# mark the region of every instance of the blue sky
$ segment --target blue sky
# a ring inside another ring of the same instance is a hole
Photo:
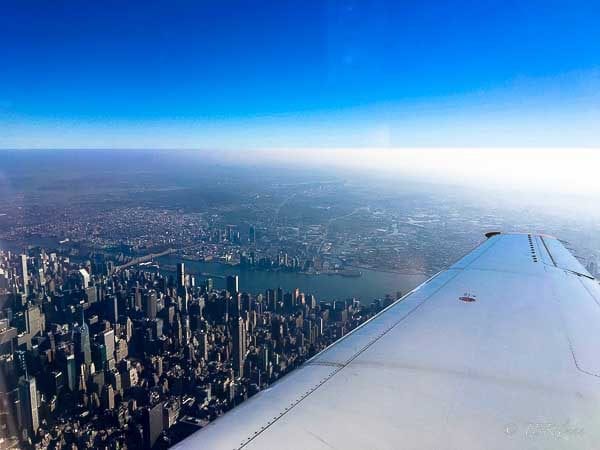
[[[329,147],[487,147],[600,146],[600,47],[600,3],[596,1],[333,1],[118,1],[84,2],[8,0],[0,3],[0,148],[80,147],[231,148]]]

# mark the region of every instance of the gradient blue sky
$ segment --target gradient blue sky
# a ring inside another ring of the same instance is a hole
[[[6,0],[0,3],[0,148],[86,147],[223,148],[330,147],[578,147],[600,147],[600,5],[599,1],[484,1],[176,1],[106,1],[98,2]]]

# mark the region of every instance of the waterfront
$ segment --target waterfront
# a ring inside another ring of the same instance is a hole
[[[225,276],[239,274],[241,289],[254,294],[263,293],[268,288],[275,288],[280,287],[286,291],[290,291],[298,287],[302,292],[315,295],[318,300],[331,300],[355,297],[362,302],[368,303],[377,298],[383,298],[387,294],[393,295],[398,291],[405,293],[429,278],[422,274],[409,274],[360,268],[361,277],[346,277],[338,275],[321,274],[317,275],[283,271],[270,271],[251,269],[215,262],[204,262],[188,260],[172,255],[156,258],[162,270],[167,266],[174,266],[180,262],[185,262],[186,272],[196,275],[201,274],[210,274],[213,279],[214,286],[219,289],[225,289]],[[27,243],[6,241],[0,243],[0,248],[16,252],[20,252],[29,245],[41,246],[47,249],[54,249],[59,247],[57,238],[29,238]],[[71,260],[78,261],[86,259],[80,256],[72,256]],[[135,269],[152,270],[135,265]],[[206,276],[201,276],[196,278],[203,281]]]
[[[316,295],[317,300],[331,300],[355,297],[364,302],[368,303],[377,298],[383,298],[387,294],[394,294],[398,291],[405,293],[415,287],[426,279],[425,275],[395,273],[365,269],[360,269],[363,275],[359,277],[345,277],[338,275],[311,275],[295,272],[252,270],[215,262],[202,262],[186,260],[173,256],[164,256],[155,260],[162,266],[168,265],[173,266],[180,262],[185,262],[186,272],[196,274],[204,273],[213,275],[213,281],[216,288],[225,289],[224,277],[228,275],[239,275],[241,289],[253,294],[264,293],[265,289],[281,287],[285,291],[290,291],[297,287],[304,293]],[[200,277],[201,281],[206,277]]]

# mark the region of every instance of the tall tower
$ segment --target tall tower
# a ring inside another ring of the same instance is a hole
[[[184,263],[178,263],[177,266],[177,285],[178,289],[181,289],[185,287],[185,270]]]
[[[106,298],[104,306],[105,306],[106,315],[108,319],[114,327],[118,321],[118,301],[116,295],[111,295]]]
[[[245,355],[245,323],[241,317],[238,317],[236,321],[234,321],[233,332],[233,368],[234,372],[238,377],[243,378],[243,371]]]
[[[239,279],[238,275],[234,275],[230,276],[227,276],[226,281],[226,289],[229,293],[232,296],[236,296],[239,291]]]
[[[163,427],[162,407],[162,403],[158,402],[155,406],[147,407],[142,410],[143,438],[143,442],[144,448],[152,448],[156,442],[162,431]]]
[[[21,254],[20,257],[20,262],[23,281],[23,292],[28,295],[28,287],[29,279],[28,272],[27,259],[27,255],[25,254]]]
[[[152,290],[143,296],[143,307],[146,318],[147,317],[150,319],[155,319],[157,312],[157,302],[156,291]]]
[[[90,283],[90,276],[89,272],[85,269],[80,269],[79,272],[82,285],[84,289],[88,288]]]
[[[38,403],[36,381],[33,376],[23,376],[19,381],[19,395],[22,407],[22,413],[23,423],[28,432],[29,437],[35,435],[39,427]]]
[[[107,361],[114,359],[115,349],[115,338],[114,329],[106,330],[102,333],[101,342],[106,350],[106,355]]]
[[[103,408],[110,410],[114,409],[115,405],[114,396],[114,390],[111,384],[105,384],[102,389],[101,394],[101,403]]]
[[[75,391],[77,387],[76,360],[74,354],[70,354],[65,356],[64,365],[64,371],[66,378],[67,385],[70,391],[73,392]]]
[[[74,337],[75,345],[76,359],[78,364],[84,363],[88,368],[92,360],[91,355],[91,349],[89,328],[85,322],[84,311],[81,307],[81,325],[75,329]]]
[[[208,337],[206,332],[202,331],[198,336],[199,342],[199,349],[201,356],[205,361],[208,360]]]

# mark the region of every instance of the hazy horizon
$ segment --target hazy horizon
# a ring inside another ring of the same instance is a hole
[[[545,149],[539,148],[372,148],[367,149],[345,148],[281,148],[275,149],[232,150],[146,149],[29,149],[34,152],[81,152],[83,156],[88,152],[104,152],[120,154],[135,152],[164,155],[175,160],[180,157],[183,161],[191,159],[205,161],[214,164],[235,164],[292,167],[307,169],[356,171],[377,176],[396,175],[429,182],[433,181],[487,189],[526,189],[532,193],[573,194],[584,196],[600,194],[600,179],[597,172],[600,165],[600,149],[562,148]],[[24,155],[28,152],[24,149],[2,149],[1,151]]]

